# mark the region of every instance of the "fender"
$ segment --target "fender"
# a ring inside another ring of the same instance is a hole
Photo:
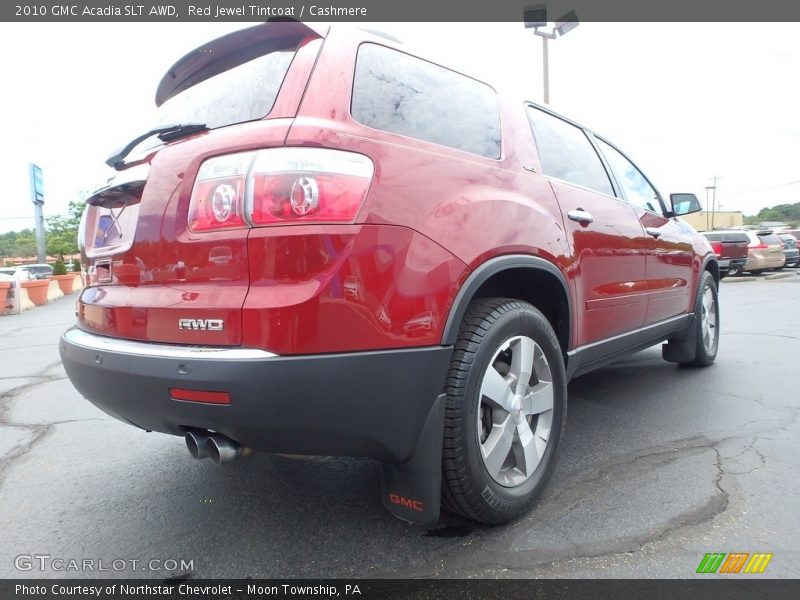
[[[720,274],[716,256],[710,252],[702,258],[699,270],[693,274],[697,279],[692,283],[696,284],[692,288],[692,293],[690,297],[690,304],[687,308],[687,312],[693,313],[697,291],[702,273],[706,270],[710,270],[715,279],[719,293],[720,278]],[[711,263],[714,263],[714,269],[707,269]]]
[[[445,324],[442,340],[442,345],[450,346],[456,343],[459,328],[470,301],[481,286],[493,276],[505,270],[521,268],[546,272],[556,277],[563,287],[567,300],[570,319],[568,325],[567,339],[571,341],[572,325],[572,300],[566,278],[562,272],[552,263],[542,258],[529,255],[505,255],[488,260],[476,268],[468,277],[457,293]],[[563,348],[564,353],[569,349]]]

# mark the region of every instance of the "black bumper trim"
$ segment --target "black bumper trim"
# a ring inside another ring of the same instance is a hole
[[[61,359],[69,378],[81,394],[108,414],[144,429],[182,436],[189,428],[215,430],[255,450],[285,453],[372,457],[391,465],[411,459],[432,407],[443,390],[453,347],[445,346],[328,355],[282,356],[261,359],[219,360],[140,356],[89,348],[71,343],[63,335],[60,344]],[[223,406],[171,400],[168,388],[172,387],[210,391],[228,391],[232,404]]]

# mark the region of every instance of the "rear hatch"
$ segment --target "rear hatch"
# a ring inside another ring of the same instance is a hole
[[[755,232],[759,242],[756,246],[751,245],[750,250],[759,258],[766,261],[776,262],[780,262],[783,257],[783,250],[784,248],[782,240],[777,235],[770,231],[763,232]]]
[[[206,345],[239,345],[242,340],[242,307],[249,289],[248,229],[227,214],[243,214],[240,205],[247,202],[239,182],[247,175],[245,162],[235,159],[256,151],[283,146],[322,41],[323,33],[298,22],[267,23],[225,36],[201,47],[181,59],[166,73],[157,90],[158,122],[113,155],[107,163],[116,168],[111,177],[88,198],[79,240],[88,284],[79,301],[79,327],[104,335],[144,341]],[[221,220],[212,228],[202,226],[211,211]]]

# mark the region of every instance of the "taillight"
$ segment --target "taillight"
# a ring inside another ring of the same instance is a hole
[[[246,189],[246,177],[256,153],[246,152],[217,157],[207,160],[201,165],[193,188],[189,212],[189,228],[193,231],[204,231],[246,227],[244,204]]]
[[[763,243],[758,243],[760,244],[753,245],[749,245],[748,248],[751,249],[768,249],[769,247],[768,245]]]
[[[720,242],[712,242],[711,245],[712,249],[714,253],[717,257],[720,257],[722,253],[722,243]]]
[[[209,159],[201,167],[193,190],[189,214],[189,226],[192,231],[204,231],[238,227],[304,223],[345,223],[354,221],[363,203],[373,176],[374,168],[372,161],[366,156],[344,151],[314,148],[278,148],[230,155]]]

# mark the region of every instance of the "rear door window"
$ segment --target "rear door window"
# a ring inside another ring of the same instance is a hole
[[[607,173],[597,153],[583,130],[568,122],[529,105],[527,111],[544,174],[558,179],[609,195],[614,197],[614,191]]]
[[[351,114],[356,121],[373,128],[430,142],[495,159],[501,157],[501,135],[499,106],[496,94],[492,88],[485,84],[440,66],[383,46],[367,43],[360,46],[357,58],[352,95]]]

